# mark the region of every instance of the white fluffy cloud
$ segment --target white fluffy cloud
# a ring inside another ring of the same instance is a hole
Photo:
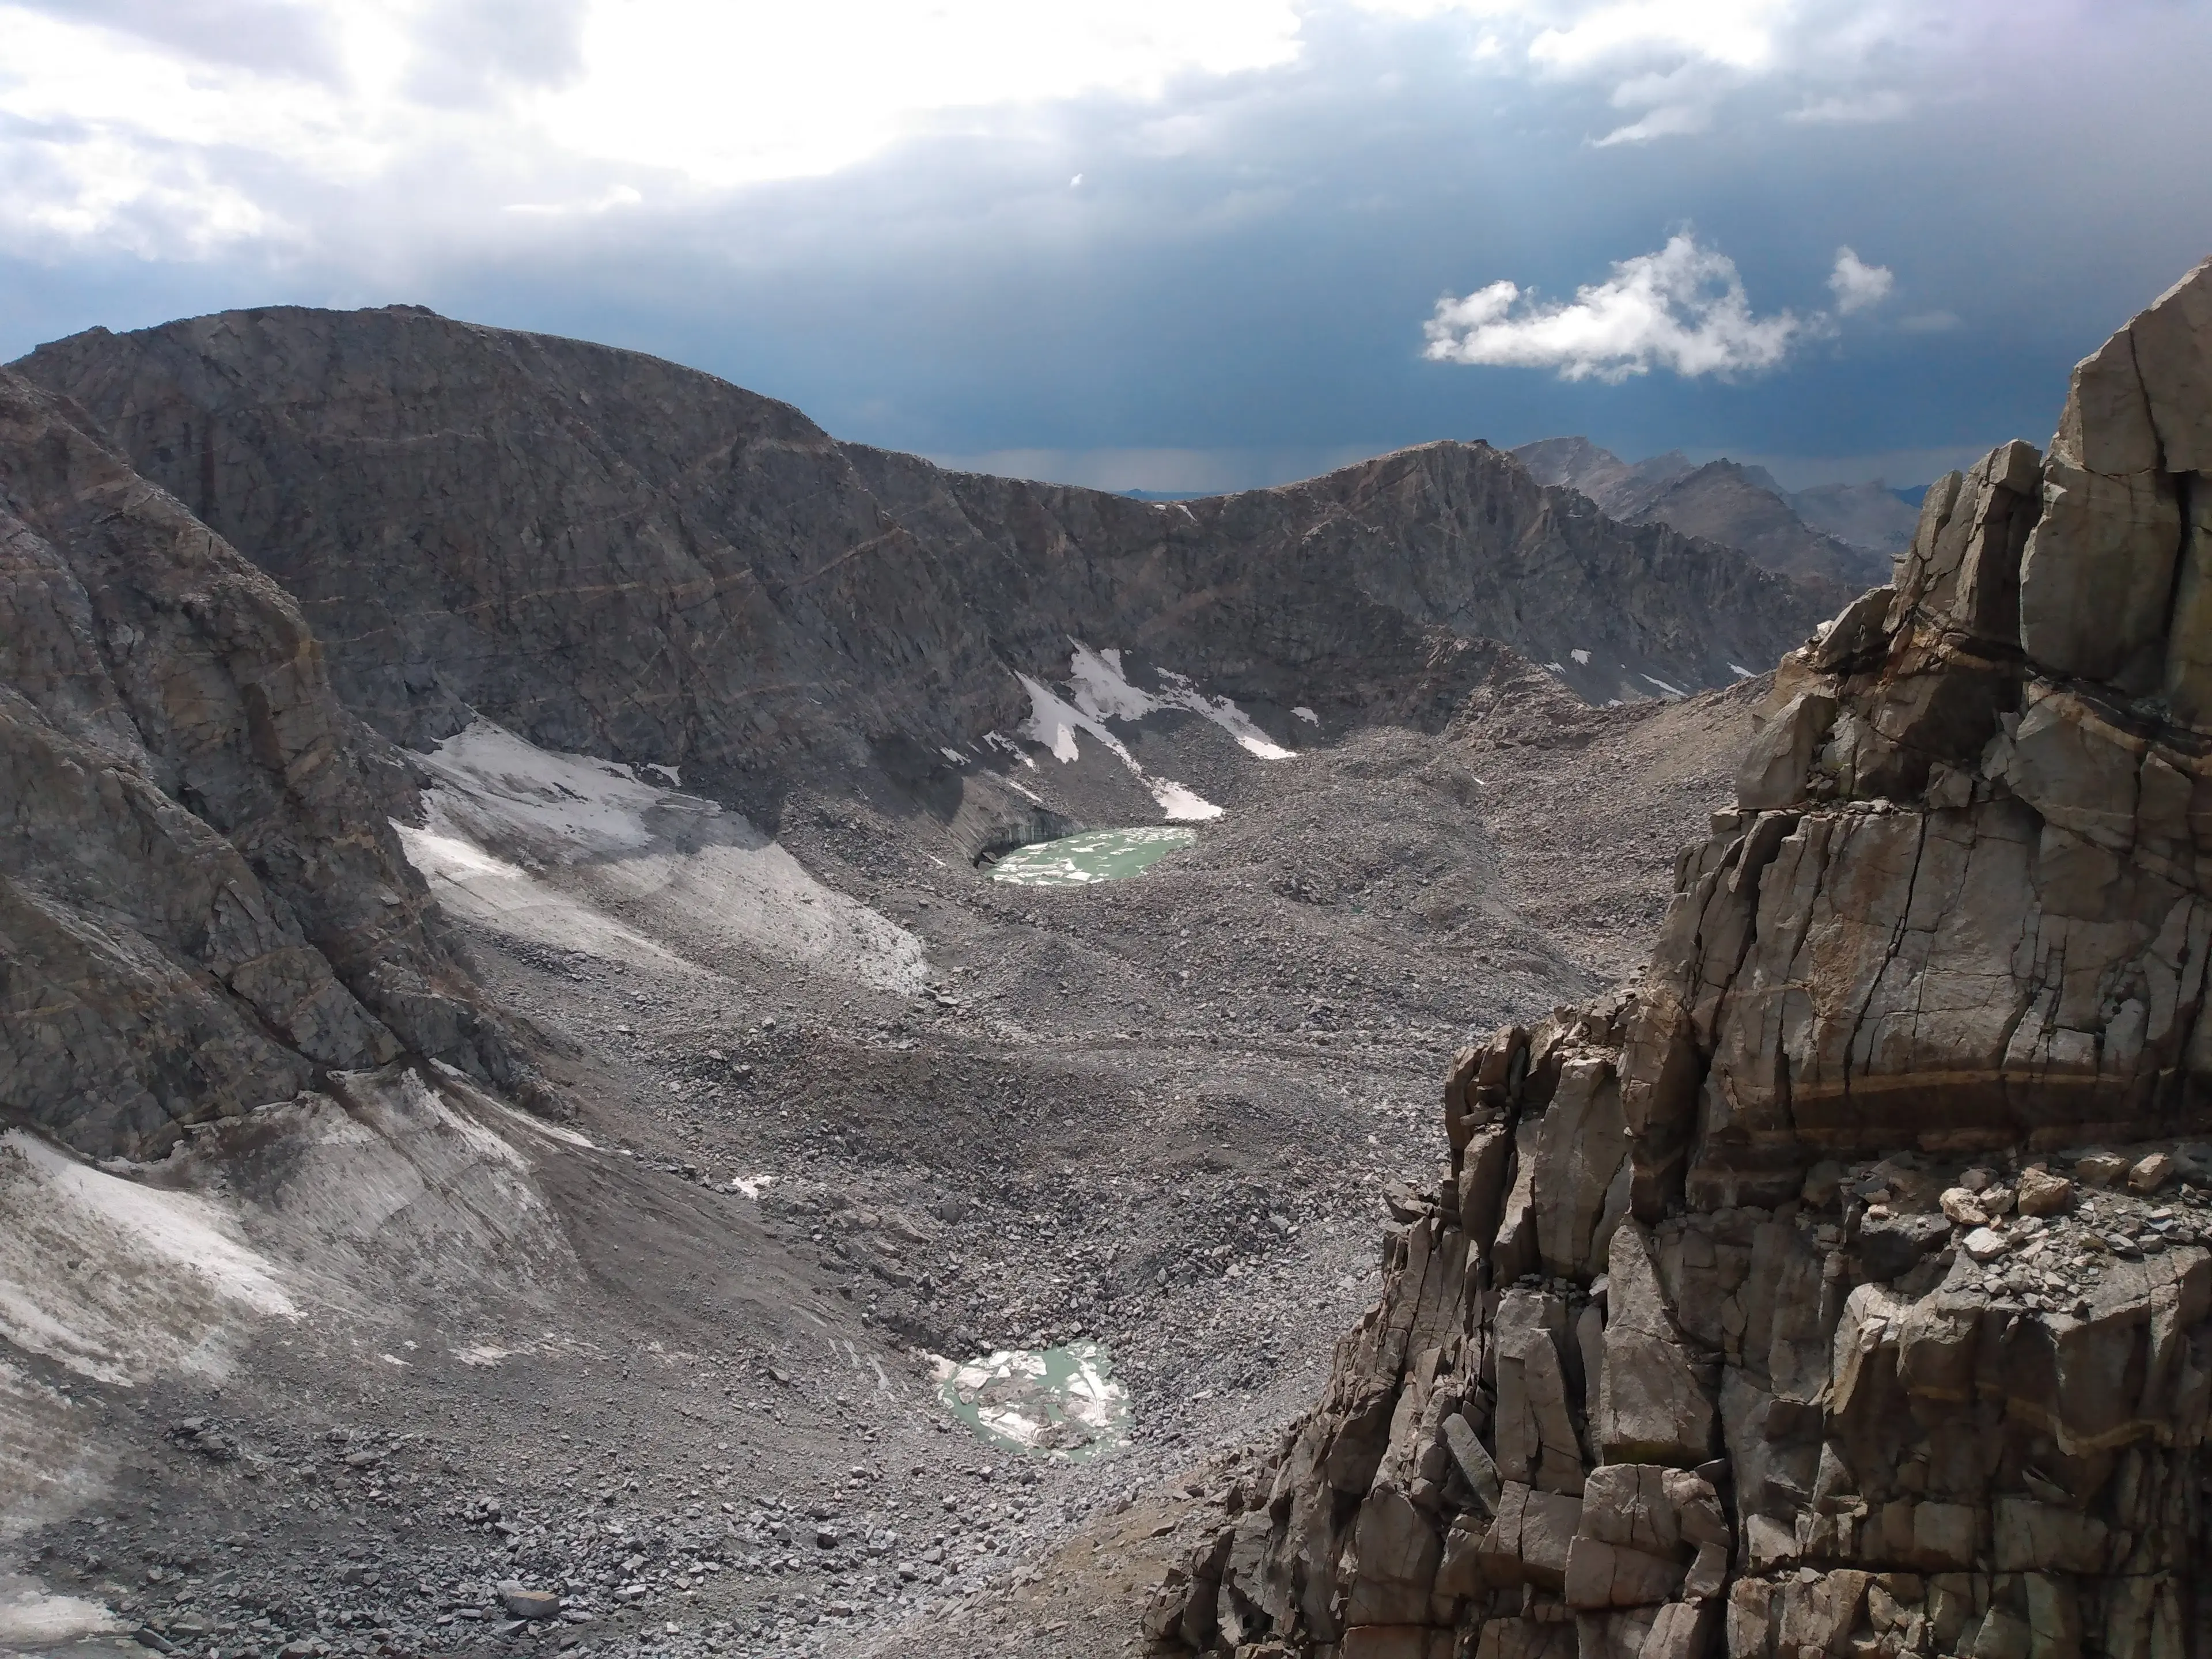
[[[1747,92],[1778,94],[1790,118],[1810,121],[1874,121],[1901,118],[1922,94],[1931,66],[1951,61],[1955,47],[1984,37],[1993,21],[1994,0],[1960,0],[1936,8],[1912,0],[1358,0],[1367,9],[1421,15],[1459,14],[1483,32],[1479,56],[1493,66],[1559,84],[1600,88],[1622,119],[1589,141],[1599,146],[1643,143],[1709,131]],[[2064,0],[2027,0],[2037,11]]]
[[[1778,366],[1799,337],[1821,330],[1825,318],[1801,319],[1786,310],[1762,317],[1753,314],[1738,270],[1730,258],[1683,231],[1656,252],[1618,262],[1607,281],[1579,288],[1572,301],[1545,306],[1510,281],[1497,282],[1461,298],[1444,298],[1425,326],[1428,358],[1453,363],[1556,368],[1563,379],[1618,382],[1660,367],[1687,377],[1754,373]]]
[[[1850,246],[1839,247],[1827,285],[1836,299],[1838,311],[1846,315],[1875,306],[1888,295],[1893,286],[1893,275],[1888,267],[1865,264]]]

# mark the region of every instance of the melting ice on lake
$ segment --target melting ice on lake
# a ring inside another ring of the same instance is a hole
[[[1093,830],[1018,848],[1001,858],[988,872],[993,880],[1036,886],[1078,886],[1135,877],[1166,854],[1196,842],[1195,831],[1171,826],[1140,826],[1133,828]]]
[[[1038,1351],[1002,1350],[962,1364],[940,1358],[934,1362],[941,1397],[954,1414],[982,1437],[1025,1451],[1044,1453],[1073,1461],[1089,1461],[1124,1443],[1128,1430],[1129,1399],[1127,1389],[1111,1376],[1111,1356],[1101,1344],[1081,1341]]]

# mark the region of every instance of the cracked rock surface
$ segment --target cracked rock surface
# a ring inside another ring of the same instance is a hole
[[[2078,366],[2050,453],[2015,441],[1933,487],[1892,585],[1866,593],[1781,665],[1726,810],[1678,861],[1674,904],[1638,984],[1462,1053],[1443,1091],[1450,1159],[1429,1190],[1397,1205],[1381,1301],[1338,1346],[1330,1384],[1160,1588],[1147,1632],[1162,1647],[1354,1659],[1954,1654],[1981,1659],[2212,1654],[2212,1022],[2204,993],[2212,891],[2212,263],[2208,261]]]

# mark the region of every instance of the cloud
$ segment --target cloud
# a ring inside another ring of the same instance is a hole
[[[1847,246],[1839,248],[1827,285],[1836,298],[1838,312],[1849,315],[1877,304],[1888,295],[1894,285],[1893,273],[1886,266],[1867,264]]]
[[[366,200],[402,207],[392,228],[413,246],[473,245],[506,204],[594,202],[617,184],[698,208],[750,186],[844,172],[913,142],[949,133],[1001,138],[1058,110],[1117,100],[1146,119],[1188,88],[1295,64],[1304,46],[1295,0],[1072,0],[1048,8],[1017,0],[0,0],[0,231],[14,253],[48,258],[100,251],[191,258],[256,240],[280,257],[298,251],[297,230],[349,258],[380,239],[362,220]]]
[[[1419,14],[1461,13],[1482,32],[1476,55],[1504,70],[1559,86],[1605,88],[1612,107],[1634,116],[1594,141],[1598,147],[1643,143],[1712,131],[1727,113],[1753,119],[1780,112],[1798,121],[1878,121],[1899,118],[1913,104],[1909,91],[1936,77],[1986,31],[1984,0],[1936,9],[1903,0],[1359,0],[1371,9]]]
[[[1441,300],[1425,329],[1430,360],[1462,364],[1555,368],[1565,380],[1595,380],[1615,384],[1661,366],[1685,377],[1754,373],[1776,367],[1801,335],[1820,331],[1826,319],[1801,319],[1787,310],[1762,318],[1753,314],[1737,267],[1724,253],[1701,245],[1687,231],[1674,235],[1660,251],[1617,262],[1607,281],[1579,288],[1572,303],[1541,306],[1510,281],[1496,282],[1462,298]]]
[[[423,13],[413,39],[414,52],[404,84],[405,95],[427,106],[465,108],[496,103],[505,91],[538,87],[556,88],[574,82],[584,71],[581,33],[586,11],[582,0],[443,0]]]
[[[80,26],[90,26],[144,40],[204,62],[237,66],[278,76],[299,76],[319,81],[335,81],[343,69],[341,43],[331,17],[313,4],[293,0],[14,0],[21,12],[46,14]]]
[[[1814,125],[1863,125],[1903,119],[1911,111],[1911,101],[1899,90],[1884,88],[1856,95],[1833,95],[1815,99],[1786,113],[1787,120]]]

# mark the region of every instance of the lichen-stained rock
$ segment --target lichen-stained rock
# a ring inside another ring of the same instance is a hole
[[[1979,1659],[2212,1659],[2212,263],[2207,263],[2077,369],[2049,460],[2014,443],[1933,487],[1893,591],[1859,601],[1782,666],[1735,806],[1678,862],[1675,902],[1637,987],[1460,1054],[1445,1091],[1449,1164],[1435,1201],[1392,1243],[1382,1303],[1340,1351],[1328,1397],[1289,1439],[1263,1547],[1308,1588],[1297,1612],[1243,1632],[1321,1659],[1353,1650],[1329,1609],[1372,1606],[1400,1641],[1423,1626],[1461,1656],[1769,1659],[1923,1655]],[[1308,1452],[1340,1438],[1391,1445],[1318,1492]],[[1363,1547],[1315,1550],[1323,1507],[1362,1518]]]

